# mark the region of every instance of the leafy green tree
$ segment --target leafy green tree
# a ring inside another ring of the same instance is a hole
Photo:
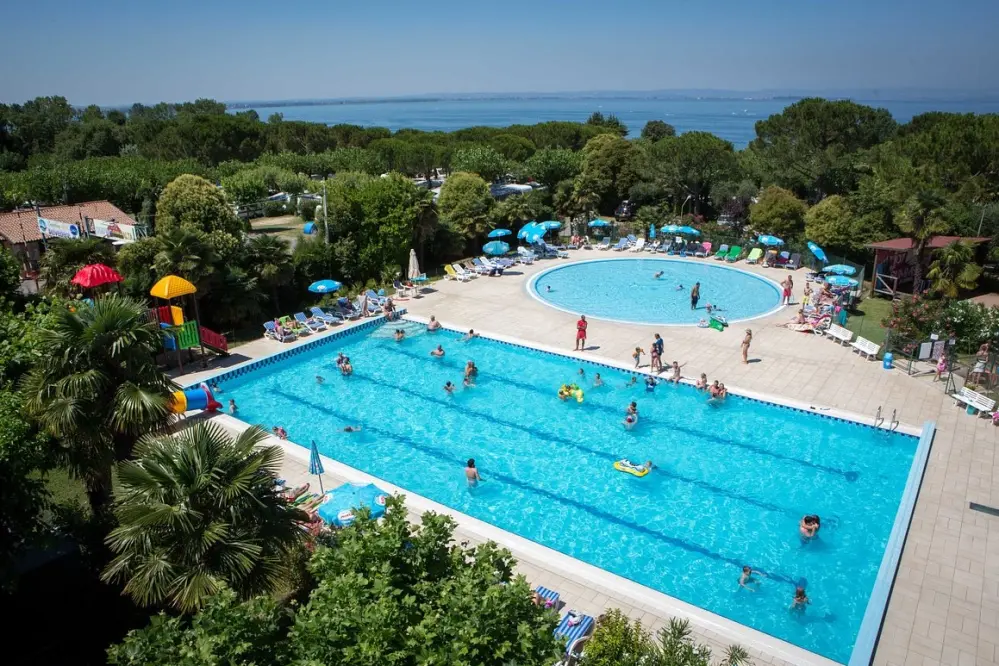
[[[459,172],[451,175],[442,186],[438,202],[438,210],[441,220],[454,225],[468,240],[482,237],[489,229],[489,220],[491,209],[496,203],[485,180],[475,174]]]
[[[756,232],[771,234],[786,239],[797,238],[804,234],[805,228],[805,217],[807,210],[807,205],[795,196],[793,192],[776,186],[772,186],[764,189],[760,194],[756,203],[751,205],[749,220]]]
[[[960,291],[974,290],[984,269],[975,262],[975,247],[969,242],[956,241],[935,251],[934,260],[930,267],[927,277],[931,282],[931,291],[944,297],[952,299],[957,297]]]
[[[237,265],[221,263],[206,281],[208,285],[203,291],[199,291],[199,301],[201,308],[202,323],[212,328],[228,332],[247,325],[261,321],[262,307],[267,297],[258,287],[257,279],[243,268]]]
[[[0,300],[0,386],[17,381],[47,352],[43,347],[39,339],[39,332],[48,326],[49,318],[53,316],[53,308],[61,308],[65,305],[46,296],[33,302],[26,303],[23,311],[15,313],[8,307],[9,303]]]
[[[126,293],[137,299],[145,299],[157,279],[155,268],[156,257],[163,248],[161,238],[154,236],[139,238],[136,242],[125,245],[119,250],[117,257],[118,268],[124,279],[124,288]]]
[[[914,242],[915,260],[913,275],[914,290],[920,290],[922,282],[922,268],[927,246],[931,238],[948,230],[949,224],[943,216],[945,200],[937,191],[920,189],[906,200],[897,216],[898,226]]]
[[[7,299],[13,298],[20,288],[21,282],[21,264],[11,251],[4,247],[0,247],[0,301]]]
[[[274,591],[288,573],[287,555],[304,535],[296,523],[306,517],[274,491],[274,478],[279,470],[281,455],[279,446],[259,447],[267,436],[260,428],[251,428],[234,437],[213,423],[198,423],[175,435],[145,436],[135,448],[135,459],[118,465],[119,484],[115,499],[115,513],[119,524],[107,537],[115,556],[103,573],[103,580],[124,583],[124,593],[143,605],[169,605],[183,612],[195,612],[224,589],[232,589],[242,598]]]
[[[713,185],[730,179],[737,174],[737,163],[732,144],[706,132],[688,132],[678,136],[665,138],[655,143],[643,145],[643,170],[645,179],[658,183],[665,191],[672,193],[673,202],[680,203],[690,196],[691,204],[689,210],[698,214],[707,199]]]
[[[530,158],[536,151],[536,147],[532,141],[525,137],[507,133],[503,133],[495,136],[488,140],[488,145],[499,153],[508,160],[516,162],[522,162]]]
[[[712,654],[709,647],[695,643],[691,637],[689,621],[673,619],[654,638],[644,629],[639,621],[632,621],[618,609],[611,609],[601,619],[592,637],[587,643],[581,664],[585,666],[710,666]],[[737,666],[750,664],[749,656],[744,649],[738,646],[730,646],[718,666]]]
[[[760,172],[756,176],[765,183],[774,183],[814,202],[830,194],[845,194],[855,186],[857,175],[856,166],[864,151],[891,138],[897,130],[897,124],[886,109],[876,109],[844,100],[838,101],[811,98],[801,100],[756,124],[757,138],[750,143],[749,149],[756,157]]]
[[[382,663],[415,664],[439,663],[457,666],[548,665],[559,655],[559,644],[552,634],[557,615],[532,603],[527,582],[521,577],[514,578],[511,555],[490,543],[472,548],[455,545],[453,538],[454,522],[448,517],[425,513],[419,526],[410,523],[401,499],[390,499],[385,517],[380,521],[361,520],[338,534],[336,547],[318,549],[309,568],[319,583],[297,616],[290,638],[294,656],[304,663],[338,663],[344,666],[371,664],[373,658]]]
[[[43,255],[41,261],[40,279],[44,281],[46,290],[58,294],[65,295],[77,289],[69,283],[76,273],[86,265],[98,263],[115,266],[115,250],[106,240],[92,237],[77,239],[54,239],[49,242],[47,251]]]
[[[661,120],[650,120],[644,126],[641,132],[641,138],[646,139],[651,142],[655,142],[668,137],[676,136],[676,131],[674,127]]]
[[[487,146],[474,146],[456,151],[450,166],[457,171],[477,174],[487,182],[493,182],[506,173],[509,167],[508,162],[504,156],[496,150]]]
[[[108,662],[114,666],[203,666],[227,664],[264,665],[288,663],[287,633],[293,617],[293,612],[269,596],[260,596],[241,603],[233,590],[223,590],[209,598],[200,612],[190,617],[161,614],[152,617],[149,625],[142,629],[130,631],[122,643],[108,649]]]
[[[0,496],[0,590],[13,585],[16,559],[28,548],[39,544],[47,532],[45,513],[49,507],[50,497],[43,480],[38,473],[51,468],[50,441],[25,417],[21,396],[5,387],[0,389],[0,484],[4,489]]]
[[[599,196],[602,212],[610,214],[627,195],[630,188],[638,179],[639,154],[633,143],[613,134],[602,134],[588,141],[583,150],[582,174],[585,183],[592,188],[592,192]]]
[[[111,498],[111,475],[113,463],[131,454],[132,446],[139,436],[165,424],[172,382],[157,367],[154,356],[161,346],[160,331],[147,317],[145,304],[114,294],[96,298],[92,307],[56,308],[38,332],[38,343],[46,352],[22,381],[21,388],[27,410],[47,432],[59,440],[57,455],[72,473],[83,480],[93,514],[101,522],[106,521]]]
[[[178,227],[186,227],[194,231],[208,232],[219,231],[239,236],[244,226],[237,218],[222,192],[206,179],[193,175],[181,175],[167,185],[157,203],[156,233],[161,234]]]
[[[602,132],[612,133],[622,137],[626,136],[628,132],[626,125],[622,122],[613,114],[604,116],[602,112],[597,111],[591,114],[585,124],[599,128]]]
[[[286,241],[278,237],[270,235],[257,235],[251,237],[246,244],[245,253],[245,265],[254,275],[260,288],[265,290],[271,295],[273,307],[280,312],[279,290],[290,284],[294,276],[294,267],[291,260],[291,255]]]
[[[511,196],[497,203],[492,209],[491,216],[496,227],[508,227],[515,230],[530,220],[542,221],[550,219],[553,213],[552,208],[547,203],[545,193],[537,190]]]
[[[570,180],[579,174],[582,168],[582,153],[573,150],[561,148],[547,148],[538,151],[524,162],[524,170],[528,176],[552,190],[562,181]]]
[[[153,265],[159,279],[168,275],[177,275],[186,279],[196,285],[204,286],[204,281],[214,270],[214,258],[207,234],[190,227],[177,227],[158,234],[159,249],[153,258]]]
[[[725,180],[711,184],[710,195],[712,204],[716,211],[727,216],[739,226],[743,225],[748,219],[750,206],[760,190],[753,182],[748,180],[737,181],[731,180]]]
[[[809,239],[828,249],[839,251],[852,251],[862,249],[866,237],[856,225],[856,218],[846,198],[839,195],[833,195],[826,198],[808,210],[805,216],[805,235]]]

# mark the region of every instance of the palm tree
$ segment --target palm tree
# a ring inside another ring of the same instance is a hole
[[[184,278],[196,285],[203,284],[203,280],[212,273],[213,251],[204,233],[183,227],[178,227],[157,236],[162,247],[154,258],[154,266],[157,274],[161,277],[173,274]]]
[[[306,517],[274,492],[274,477],[279,468],[281,452],[278,447],[257,447],[267,435],[256,426],[233,438],[215,424],[200,422],[176,435],[143,437],[136,449],[137,459],[119,465],[115,512],[119,524],[107,538],[115,557],[102,574],[105,581],[124,582],[124,592],[142,605],[168,604],[186,613],[195,611],[226,586],[244,598],[272,591],[288,572],[286,555],[304,536],[296,523]]]
[[[113,267],[115,263],[115,250],[108,242],[100,238],[83,238],[81,239],[56,239],[49,242],[48,247],[41,259],[40,277],[45,283],[47,290],[64,295],[70,292],[70,281],[78,270],[89,264],[102,263]]]
[[[47,431],[60,441],[59,455],[72,473],[83,480],[94,517],[106,520],[110,504],[112,467],[115,460],[127,457],[138,437],[163,425],[167,421],[171,382],[157,367],[154,357],[161,345],[159,330],[148,318],[145,305],[128,297],[112,294],[96,298],[92,306],[78,305],[76,311],[57,309],[38,332],[39,345],[47,351],[22,381],[27,409]]]
[[[256,277],[258,286],[270,294],[276,311],[280,311],[278,292],[279,288],[285,286],[291,282],[294,276],[294,268],[289,250],[288,243],[277,236],[262,234],[250,238],[246,244],[245,266]]]
[[[973,245],[967,242],[956,241],[934,252],[935,259],[931,265],[927,276],[932,282],[931,290],[947,298],[956,298],[960,290],[972,290],[977,286],[978,280],[983,270],[982,266],[975,263],[975,249]]]
[[[923,261],[927,245],[933,236],[947,231],[949,225],[942,216],[945,201],[943,197],[933,190],[921,189],[905,202],[898,218],[899,228],[914,241],[915,257],[916,261],[913,274],[913,288],[915,294],[920,288],[922,280]]]

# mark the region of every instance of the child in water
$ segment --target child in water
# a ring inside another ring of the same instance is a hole
[[[654,391],[657,382],[655,378],[651,376],[648,376],[645,381],[646,391],[650,392]]]
[[[741,575],[739,579],[739,586],[752,592],[757,591],[755,587],[759,582],[753,575],[755,572],[748,566],[743,566]]]
[[[235,415],[237,413],[238,409],[234,399],[230,399],[229,402],[229,412],[231,415]]]
[[[664,275],[664,271],[659,271],[654,275],[654,279],[659,279]]]
[[[797,585],[791,607],[791,610],[803,612],[805,609],[806,605],[810,604],[810,600],[806,593],[805,588]]]
[[[603,385],[603,382],[599,373],[596,373],[594,378],[593,385],[594,387],[598,387]]]

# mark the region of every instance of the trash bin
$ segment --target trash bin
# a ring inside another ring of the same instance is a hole
[[[883,369],[889,370],[893,368],[893,353],[888,352],[883,355]]]

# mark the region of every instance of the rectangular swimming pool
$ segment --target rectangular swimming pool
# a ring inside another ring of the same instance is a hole
[[[401,343],[391,337],[397,324],[366,328],[284,358],[219,376],[225,399],[236,399],[239,419],[265,427],[284,426],[293,440],[306,445],[314,439],[325,455],[503,529],[841,663],[849,661],[896,518],[918,444],[915,437],[738,396],[714,405],[691,386],[662,384],[650,392],[628,372],[483,338],[462,342],[454,331],[427,332],[421,324],[401,323],[409,334]],[[614,470],[613,463],[621,458],[654,462],[658,468],[643,479]],[[818,513],[823,523],[818,538],[804,544],[797,533],[800,517]],[[555,393],[565,382],[577,382],[584,390],[583,401],[560,401]],[[743,564],[763,573],[755,592],[737,585]],[[485,482],[470,489],[462,472],[467,458],[474,458]],[[803,613],[789,610],[796,585],[805,585],[811,603]],[[641,417],[632,432],[622,428],[625,407],[635,400]],[[472,359],[480,370],[475,387],[462,389],[462,369]],[[351,357],[354,375],[342,378],[334,361],[339,350]],[[440,343],[447,353],[443,359],[428,354]],[[453,396],[442,390],[446,380],[459,385]],[[363,426],[361,433],[342,432],[346,425]],[[594,386],[598,372],[604,385]]]

